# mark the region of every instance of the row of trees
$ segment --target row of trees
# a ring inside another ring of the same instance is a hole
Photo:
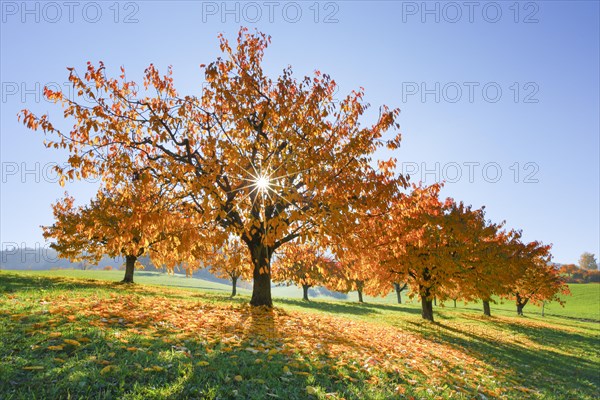
[[[567,283],[600,283],[600,270],[583,269],[573,264],[560,265],[559,272],[563,277]]]
[[[362,292],[375,296],[386,296],[393,286],[398,293],[408,285],[410,297],[418,296],[422,301],[422,318],[433,320],[433,300],[482,301],[485,315],[490,315],[490,303],[498,297],[515,301],[519,315],[528,302],[537,304],[550,300],[562,301],[559,296],[569,292],[558,272],[550,262],[550,246],[537,242],[523,242],[521,232],[503,230],[503,224],[494,224],[486,220],[483,209],[475,210],[449,198],[442,202],[439,198],[439,184],[427,187],[414,187],[407,193],[398,196],[387,214],[371,215],[361,223],[363,229],[354,233],[352,243],[336,254],[342,255],[338,260],[324,257],[322,250],[317,244],[294,246],[291,251],[284,251],[274,264],[274,279],[294,282],[303,287],[318,285],[344,292],[356,289],[362,302]],[[284,279],[277,279],[281,269]]]
[[[46,97],[62,105],[64,118],[74,123],[68,131],[54,125],[47,115],[38,116],[26,109],[19,116],[28,128],[42,130],[50,138],[45,145],[68,152],[68,166],[56,168],[62,185],[67,180],[101,176],[103,185],[89,205],[79,206],[68,195],[53,206],[56,223],[43,229],[46,237],[55,241],[54,247],[66,258],[96,260],[103,254],[126,257],[126,282],[132,282],[136,260],[148,255],[154,264],[171,269],[180,264],[189,271],[210,264],[234,281],[243,276],[254,281],[251,305],[271,307],[271,278],[297,283],[307,288],[323,279],[331,289],[381,295],[388,292],[391,283],[408,284],[412,295],[421,297],[424,318],[433,320],[432,299],[492,300],[492,296],[514,297],[520,312],[527,302],[554,298],[566,289],[549,264],[550,247],[537,242],[523,243],[520,233],[486,221],[483,212],[439,196],[440,185],[410,187],[404,176],[395,173],[395,159],[374,159],[381,147],[393,152],[400,144],[398,110],[381,106],[372,125],[360,122],[368,107],[361,88],[340,101],[334,97],[338,87],[332,78],[315,70],[314,76],[295,79],[289,66],[274,80],[263,73],[262,60],[271,37],[241,29],[235,47],[220,35],[221,57],[203,68],[206,84],[201,96],[180,96],[175,88],[170,67],[164,76],[152,65],[145,70],[142,88],[127,78],[123,67],[118,78],[110,78],[103,63],[89,64],[83,77],[70,67],[69,79],[75,89],[73,98],[45,88]],[[91,106],[80,101],[83,96],[96,102]],[[237,267],[221,269],[222,264]]]

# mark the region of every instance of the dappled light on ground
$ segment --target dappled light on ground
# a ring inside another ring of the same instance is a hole
[[[66,279],[33,279],[3,275],[5,293],[0,298],[0,319],[4,342],[0,350],[1,374],[9,378],[2,384],[2,393],[13,393],[15,398],[26,398],[32,383],[59,382],[51,387],[38,386],[37,395],[65,397],[69,393],[79,396],[141,398],[199,397],[204,398],[308,398],[472,398],[476,396],[516,398],[565,397],[592,398],[599,388],[593,384],[598,364],[594,344],[597,340],[584,334],[576,327],[508,317],[483,318],[468,314],[451,317],[448,312],[438,325],[422,321],[418,315],[397,311],[388,321],[362,320],[309,310],[316,302],[303,311],[290,309],[253,307],[218,296],[173,289]],[[565,380],[576,378],[578,386],[568,387]],[[573,346],[561,346],[568,341]]]

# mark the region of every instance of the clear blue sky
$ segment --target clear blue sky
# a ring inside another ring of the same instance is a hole
[[[199,93],[202,82],[199,64],[212,61],[218,55],[217,34],[223,32],[233,40],[241,24],[270,34],[274,40],[266,56],[267,71],[274,76],[290,63],[299,77],[318,69],[331,75],[340,85],[340,95],[362,85],[374,112],[380,103],[401,108],[403,143],[396,155],[401,169],[426,183],[447,179],[444,194],[478,207],[486,205],[489,218],[524,230],[526,239],[552,243],[556,262],[576,262],[584,250],[599,254],[599,147],[599,3],[595,1],[473,2],[472,7],[460,2],[341,2],[206,2],[160,1],[47,3],[41,2],[1,1],[1,138],[2,180],[0,212],[2,248],[13,242],[31,247],[43,242],[39,225],[53,223],[50,205],[65,191],[52,181],[51,163],[66,161],[63,153],[44,149],[42,134],[30,132],[17,122],[16,115],[22,107],[49,114],[58,121],[62,110],[41,98],[42,87],[50,82],[65,86],[68,65],[83,70],[87,61],[104,61],[109,71],[116,74],[122,64],[130,76],[139,77],[146,65],[173,66],[176,85],[181,93]],[[68,191],[83,201],[94,193],[95,184],[67,184]]]

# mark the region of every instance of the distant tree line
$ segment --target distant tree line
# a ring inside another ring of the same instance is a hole
[[[559,272],[564,278],[567,283],[600,283],[600,270],[595,270],[583,269],[574,264],[566,264],[559,267]]]

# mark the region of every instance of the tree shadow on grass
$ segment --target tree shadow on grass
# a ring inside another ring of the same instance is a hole
[[[177,299],[185,299],[187,296],[168,291],[160,293],[160,286],[130,284],[117,281],[109,281],[92,279],[61,277],[31,276],[23,276],[15,274],[10,274],[2,273],[0,276],[0,294],[17,293],[23,291],[38,291],[44,293],[49,293],[54,290],[75,292],[80,291],[92,291],[97,292],[109,289],[113,289],[118,292],[124,294],[151,295],[159,295],[170,298]]]
[[[430,338],[438,340],[488,363],[500,374],[511,380],[517,381],[520,385],[540,391],[544,398],[596,398],[600,393],[599,363],[581,356],[581,352],[586,352],[598,347],[598,338],[587,338],[581,335],[549,328],[523,326],[515,323],[507,323],[490,319],[488,323],[494,326],[482,336],[468,329],[458,329],[444,323],[427,324],[407,322],[406,329]],[[541,337],[553,338],[539,347],[533,347],[519,338],[519,334],[523,334],[532,340],[537,340]],[[558,351],[565,346],[569,346],[568,354]],[[514,336],[507,338],[504,329],[510,330]]]
[[[584,352],[592,354],[597,353],[600,346],[600,339],[597,335],[600,331],[597,331],[595,337],[587,336],[567,330],[556,328],[523,324],[501,320],[489,319],[488,323],[493,325],[498,328],[507,329],[515,335],[524,335],[530,340],[544,346],[558,348],[563,347],[566,343],[570,347],[580,352]],[[600,370],[598,378],[600,379]]]
[[[219,288],[208,287],[204,286],[183,286],[175,284],[165,283],[160,283],[160,286],[169,287],[174,287],[182,289],[195,290],[212,291],[210,292],[222,293],[224,294],[228,292],[228,290]]]
[[[351,357],[339,347],[355,350],[360,354],[374,354],[376,342],[360,336],[348,335],[335,319],[317,318],[288,313],[280,309],[265,309],[246,306],[215,305],[205,302],[179,302],[156,303],[150,298],[145,299],[114,296],[88,302],[76,299],[65,307],[49,312],[34,299],[35,308],[25,315],[17,308],[26,306],[24,301],[15,304],[12,315],[0,315],[0,331],[4,340],[0,344],[0,392],[14,398],[188,398],[229,399],[240,398],[263,399],[269,397],[291,399],[309,398],[307,387],[315,388],[323,394],[334,392],[348,399],[393,398],[398,384],[406,385],[408,394],[413,390],[406,379],[393,372],[380,372],[384,383],[378,386],[366,381],[372,377],[361,363],[335,366],[340,357]],[[428,377],[415,371],[413,377],[425,382]],[[52,304],[61,300],[49,297]],[[177,316],[179,312],[186,316],[183,320]]]
[[[328,365],[324,368],[308,362],[301,353],[285,353],[281,351],[283,344],[299,338],[289,338],[277,328],[278,318],[287,316],[280,311],[243,307],[236,311],[239,316],[239,327],[228,334],[222,332],[217,341],[209,333],[200,335],[192,331],[182,332],[175,327],[149,320],[123,324],[112,318],[101,327],[96,325],[97,319],[70,321],[63,316],[39,313],[0,322],[4,340],[0,348],[0,372],[3,377],[0,387],[0,392],[9,397],[20,398],[198,398],[225,399],[244,398],[261,399],[270,397],[292,399],[307,398],[306,386],[311,385],[330,391],[345,393],[347,398],[360,398],[354,394],[367,390],[363,375],[355,374],[351,381],[340,379]],[[134,325],[137,331],[152,327],[154,334],[127,334]],[[345,339],[341,334],[334,338],[341,344]],[[29,331],[36,326],[34,334]]]
[[[64,310],[63,314],[45,313],[37,301],[33,300],[34,308],[24,317],[7,314],[0,315],[0,377],[0,392],[14,398],[210,398],[268,398],[270,394],[288,399],[307,398],[306,386],[322,388],[323,392],[336,392],[347,398],[369,398],[372,388],[366,381],[370,377],[361,368],[345,370],[342,377],[331,366],[339,355],[338,345],[371,353],[370,344],[347,335],[333,318],[329,323],[319,318],[303,318],[303,324],[293,325],[300,317],[281,310],[262,310],[246,306],[226,305],[213,306],[207,302],[169,302],[165,305],[151,303],[159,312],[152,317],[142,317],[150,311],[129,296],[122,310],[132,316],[123,318],[114,306],[126,298],[115,297],[105,315],[79,315],[75,309]],[[531,348],[518,338],[539,335],[542,328],[514,327],[492,319],[491,329],[498,328],[499,334],[513,328],[514,341],[499,340],[454,327],[445,321],[435,324],[407,321],[402,328],[458,349],[492,365],[499,373],[498,380],[504,383],[514,380],[524,387],[535,387],[547,398],[595,398],[598,393],[598,363],[577,355],[594,344],[594,339],[576,337],[574,333],[552,330],[552,346],[559,347],[574,341],[569,355],[545,347]],[[39,281],[17,277],[7,284],[3,273],[0,286],[17,293],[22,288],[41,287],[102,288],[112,290],[114,286],[92,282],[84,283],[43,278]],[[309,302],[279,299],[281,303],[320,309],[328,313],[376,313],[378,309],[405,311],[397,306]],[[398,375],[383,375],[387,386],[378,388],[380,398],[393,398],[396,384],[411,386]],[[214,329],[205,329],[202,323],[190,329],[196,315],[214,315]],[[319,354],[309,351],[282,352],[284,343],[293,347],[307,340]],[[179,327],[163,320],[184,310],[189,319],[179,321]],[[228,307],[236,321],[218,319],[219,311]],[[201,299],[220,303],[225,301],[225,296],[202,294]],[[17,307],[29,308],[26,295],[19,304],[4,300],[17,312]],[[415,371],[413,377],[427,382],[428,376]],[[78,341],[80,346],[64,345],[65,339]],[[91,304],[80,304],[81,310],[90,311]],[[51,351],[49,346],[63,346],[63,350]],[[49,335],[58,330],[63,334],[54,338]],[[410,307],[410,312],[417,315],[420,311]],[[43,367],[31,371],[25,367]],[[476,393],[478,388],[466,387]]]
[[[94,289],[102,287],[106,288],[108,286],[117,284],[116,282],[110,281],[100,281],[93,279],[78,279],[76,280],[68,278],[56,277],[30,276],[23,276],[15,274],[2,273],[0,276],[0,292],[8,293],[29,290],[46,290],[55,288],[60,289]]]
[[[310,300],[312,301],[306,301],[299,299],[279,298],[275,300],[278,304],[282,304],[334,314],[366,315],[375,314],[380,314],[384,311],[400,312],[414,314],[420,314],[420,310],[401,306],[367,303],[333,302],[328,301],[326,302]]]

